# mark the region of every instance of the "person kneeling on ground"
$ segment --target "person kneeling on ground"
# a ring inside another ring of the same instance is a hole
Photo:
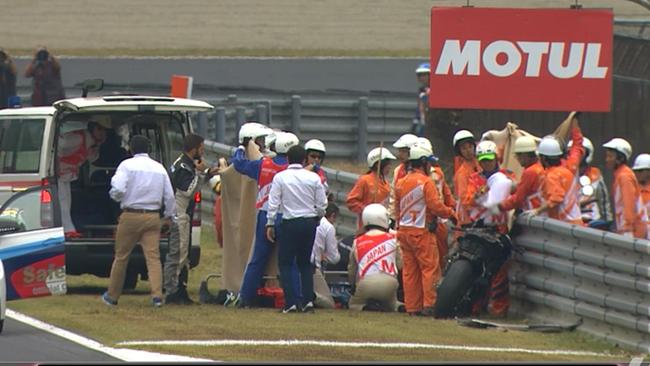
[[[395,235],[389,232],[389,216],[386,208],[380,204],[370,204],[362,211],[362,222],[365,233],[355,239],[350,255],[348,270],[349,282],[354,284],[354,293],[349,304],[350,309],[359,311],[364,310],[397,311],[397,295],[398,286],[397,270],[401,265],[401,259]]]
[[[335,303],[322,271],[322,263],[334,264],[338,263],[340,259],[340,255],[336,238],[336,230],[334,226],[339,210],[337,205],[331,203],[326,207],[325,216],[321,218],[320,223],[316,230],[316,234],[311,256],[311,261],[316,270],[314,272],[314,306],[321,308],[335,308]]]

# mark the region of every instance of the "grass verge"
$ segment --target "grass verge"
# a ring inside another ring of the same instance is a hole
[[[119,306],[110,309],[98,299],[109,281],[88,275],[68,277],[69,293],[64,296],[23,300],[9,303],[11,308],[55,325],[91,337],[111,347],[122,341],[151,340],[211,340],[220,339],[287,340],[292,339],[341,341],[398,342],[555,350],[576,350],[612,353],[611,357],[545,355],[445,350],[348,348],[313,346],[238,346],[216,347],[194,346],[136,346],[132,348],[229,361],[347,361],[387,360],[392,361],[554,361],[597,362],[629,360],[631,356],[626,352],[579,332],[555,334],[547,334],[464,328],[451,321],[443,321],[397,314],[358,313],[344,310],[317,310],[315,314],[280,314],[274,309],[233,309],[215,305],[171,306],[155,309],[150,306],[147,283],[140,282],[135,290],[121,297]],[[197,300],[199,281],[208,273],[219,272],[221,256],[211,228],[204,226],[202,236],[202,255],[200,265],[190,273],[190,295]]]

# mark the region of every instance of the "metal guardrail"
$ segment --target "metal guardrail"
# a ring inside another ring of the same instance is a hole
[[[519,217],[516,222],[521,232],[514,237],[515,244],[525,249],[525,253],[516,255],[510,274],[512,280],[511,292],[516,300],[512,309],[529,317],[556,322],[558,318],[571,319],[582,317],[585,321],[579,329],[595,336],[617,344],[643,352],[650,352],[650,241],[629,238],[613,233],[572,225],[553,219],[538,217]]]

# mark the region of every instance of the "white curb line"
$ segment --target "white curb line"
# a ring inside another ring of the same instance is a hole
[[[214,360],[195,358],[184,356],[163,354],[152,352],[128,349],[107,347],[96,341],[57,327],[13,310],[7,308],[6,313],[7,317],[34,327],[44,331],[61,337],[90,349],[104,353],[123,361],[132,362],[214,362]]]
[[[555,350],[512,348],[487,347],[477,346],[467,346],[436,344],[410,343],[387,343],[365,342],[348,342],[305,340],[206,340],[202,341],[182,340],[165,340],[161,341],[130,341],[118,342],[117,345],[122,346],[147,345],[176,345],[199,346],[303,346],[307,345],[312,346],[338,347],[359,348],[394,348],[425,349],[434,349],[468,351],[512,353],[521,353],[551,355],[591,356],[602,357],[611,357],[611,354],[586,351],[564,350]]]

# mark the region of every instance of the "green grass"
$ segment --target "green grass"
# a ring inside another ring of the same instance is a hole
[[[218,57],[343,57],[411,57],[428,58],[428,50],[424,49],[391,50],[387,49],[357,49],[353,50],[337,49],[283,49],[279,48],[259,49],[240,48],[220,49],[192,48],[166,48],[158,49],[136,48],[108,48],[94,49],[59,48],[52,50],[57,55],[93,57],[129,56],[176,57],[186,56],[199,57],[211,56]],[[33,56],[34,49],[13,48],[6,51],[13,56]]]
[[[310,346],[276,347],[272,346],[254,347],[237,346],[217,347],[191,346],[138,346],[132,348],[228,361],[261,361],[265,360],[308,361],[367,361],[371,360],[408,361],[569,361],[596,362],[628,360],[632,357],[626,352],[579,332],[555,334],[547,334],[465,328],[453,322],[395,314],[359,313],[343,310],[317,310],[315,314],[280,314],[276,309],[233,309],[215,305],[171,306],[155,309],[150,306],[147,282],[140,282],[135,290],[122,296],[118,307],[110,308],[101,302],[99,297],[109,280],[85,275],[81,276],[68,276],[69,294],[64,296],[22,300],[9,303],[12,309],[97,340],[109,346],[113,346],[122,341],[179,339],[188,340],[241,339],[268,340],[286,340],[290,339],[352,341],[398,342],[498,347],[512,347],[555,350],[577,350],[612,353],[612,357],[584,357],[442,350],[388,349],[362,349]],[[209,273],[219,272],[221,254],[211,229],[203,226],[201,264],[190,272],[190,295],[197,300],[200,279]],[[216,293],[219,280],[210,281],[212,292]]]

